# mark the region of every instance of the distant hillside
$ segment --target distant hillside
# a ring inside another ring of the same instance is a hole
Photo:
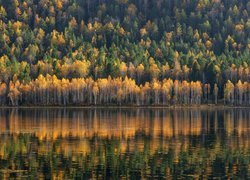
[[[27,97],[25,92],[34,92],[42,87],[34,84],[40,76],[50,82],[52,76],[62,83],[63,79],[68,86],[56,85],[65,90],[75,78],[89,79],[90,93],[86,98],[94,98],[85,102],[98,103],[103,102],[98,99],[100,91],[103,87],[99,83],[101,78],[113,83],[114,78],[119,78],[122,83],[130,80],[138,87],[134,96],[138,97],[137,92],[141,92],[148,82],[150,88],[148,104],[163,102],[165,88],[169,88],[169,103],[179,102],[174,99],[179,92],[175,90],[173,86],[163,87],[164,82],[168,81],[188,84],[187,99],[179,101],[194,104],[208,102],[214,102],[218,99],[224,99],[233,104],[248,104],[250,97],[250,90],[249,86],[250,78],[249,66],[250,60],[250,1],[246,0],[7,0],[0,0],[0,60],[1,104],[38,104],[38,100],[30,97],[32,93]],[[128,100],[124,87],[118,87],[114,89],[114,96],[120,93],[120,98],[112,96],[115,100],[111,99],[105,103],[121,103]],[[194,94],[191,93],[195,85],[192,81],[201,85],[200,99],[193,99]],[[155,81],[160,85],[159,99],[156,100],[154,85]],[[51,86],[47,85],[45,89],[52,92]],[[68,104],[60,100],[60,103],[50,103],[53,104]],[[55,101],[48,95],[51,102]],[[136,99],[129,103],[135,104]],[[67,97],[73,102],[72,97]],[[28,89],[23,90],[23,86]]]

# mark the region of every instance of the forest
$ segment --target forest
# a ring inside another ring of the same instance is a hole
[[[105,0],[0,0],[0,105],[20,106],[25,105],[142,105],[185,105],[218,104],[250,106],[250,98],[250,1],[244,0]]]

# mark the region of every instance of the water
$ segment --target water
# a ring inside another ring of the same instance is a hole
[[[38,109],[0,109],[0,179],[18,178],[27,179],[111,179],[135,179],[144,178],[167,179],[238,178],[245,179],[250,177],[250,112],[248,108],[238,109],[187,109],[183,108],[175,109],[111,109],[55,109]]]

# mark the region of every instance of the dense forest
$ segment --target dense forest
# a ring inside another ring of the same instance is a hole
[[[250,105],[250,14],[250,1],[244,0],[102,0],[0,0],[0,105],[90,105],[94,104],[139,105],[160,105],[222,103],[233,105]]]

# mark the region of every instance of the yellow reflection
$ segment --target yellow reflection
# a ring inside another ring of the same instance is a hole
[[[124,152],[129,148],[131,152],[136,149],[141,152],[145,147],[144,139],[138,139],[135,142],[134,138],[142,134],[150,139],[150,153],[154,153],[157,148],[162,147],[168,150],[173,142],[175,145],[175,161],[178,161],[178,156],[180,149],[187,149],[190,143],[189,136],[200,137],[200,141],[208,133],[214,133],[214,137],[218,139],[215,144],[215,149],[219,150],[221,142],[218,134],[222,133],[228,137],[228,146],[232,149],[239,146],[247,150],[250,145],[249,141],[250,127],[249,119],[250,115],[249,111],[245,110],[239,111],[235,113],[231,110],[226,110],[218,111],[187,109],[188,110],[178,109],[173,110],[159,109],[116,110],[88,109],[74,109],[68,110],[62,109],[20,110],[14,109],[7,112],[2,109],[0,119],[0,133],[4,134],[8,133],[16,136],[27,133],[32,134],[41,141],[52,141],[61,140],[61,147],[56,148],[57,153],[69,154],[73,152],[80,152],[85,154],[91,151],[88,140],[94,137],[105,138],[115,138],[120,140],[120,151]],[[1,139],[0,156],[3,157],[5,144],[8,140]],[[44,145],[39,148],[39,153],[47,153],[50,149]],[[69,138],[76,139],[70,144]],[[164,140],[158,140],[161,136]],[[129,143],[126,140],[131,139]]]

